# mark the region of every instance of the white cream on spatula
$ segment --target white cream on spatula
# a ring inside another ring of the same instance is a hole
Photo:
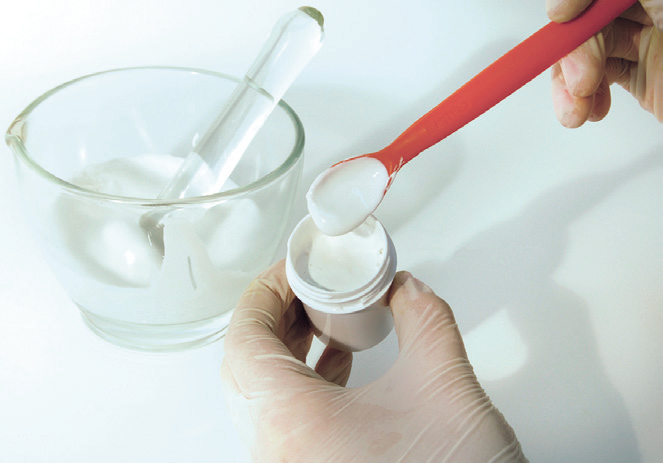
[[[318,229],[327,235],[334,236],[345,234],[353,230],[363,223],[367,218],[379,205],[388,186],[390,177],[384,164],[378,160],[370,157],[364,157],[340,163],[325,171],[316,178],[310,187],[306,196],[308,209]]]
[[[569,22],[561,23],[551,22],[526,39],[478,74],[409,127],[393,142],[382,150],[342,161],[323,172],[312,184],[307,195],[307,200],[309,211],[317,227],[324,233],[330,235],[340,235],[351,231],[362,223],[377,207],[398,170],[420,153],[436,144],[485,112],[530,81],[583,43],[617,17],[635,2],[634,0],[595,0],[582,14]]]

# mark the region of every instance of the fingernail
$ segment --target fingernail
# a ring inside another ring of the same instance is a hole
[[[651,15],[654,26],[658,29],[659,32],[663,33],[663,5],[659,6],[661,7],[655,8],[657,7],[652,7]]]
[[[553,19],[556,15],[560,5],[561,1],[559,0],[546,0],[546,11],[550,19]]]
[[[550,19],[556,22],[566,22],[578,16],[593,0],[576,0],[572,1],[566,0],[546,0],[546,10]]]
[[[571,54],[561,60],[560,63],[562,70],[567,89],[574,95],[582,77],[582,74],[579,67],[577,62],[573,58]]]
[[[570,19],[569,7],[565,4],[565,0],[546,0],[546,11],[548,16],[552,21],[559,22],[564,22]]]

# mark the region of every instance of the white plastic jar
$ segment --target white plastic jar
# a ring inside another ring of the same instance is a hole
[[[292,290],[302,302],[318,337],[327,345],[346,351],[358,351],[370,348],[384,339],[393,328],[393,319],[387,300],[388,292],[396,271],[396,252],[392,241],[381,223],[373,215],[354,230],[344,235],[330,236],[322,233],[308,214],[295,228],[289,239],[286,261],[286,274]]]

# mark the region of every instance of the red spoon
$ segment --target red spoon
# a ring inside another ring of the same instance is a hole
[[[476,118],[519,89],[590,38],[631,6],[637,0],[595,0],[580,16],[566,23],[551,22],[522,42],[486,68],[408,128],[388,146],[379,151],[347,159],[336,164],[321,174],[312,184],[307,195],[309,210],[316,224],[322,231],[331,235],[338,235],[352,230],[377,208],[398,170],[420,153],[441,141]],[[368,157],[380,162],[365,162]]]

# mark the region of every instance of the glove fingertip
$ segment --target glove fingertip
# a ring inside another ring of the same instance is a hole
[[[398,275],[394,282],[390,296],[390,304],[394,318],[395,329],[401,353],[407,351],[420,357],[420,361],[426,364],[436,364],[451,358],[465,357],[465,352],[463,342],[460,335],[452,309],[444,300],[436,295],[432,289],[408,273],[404,272]]]

